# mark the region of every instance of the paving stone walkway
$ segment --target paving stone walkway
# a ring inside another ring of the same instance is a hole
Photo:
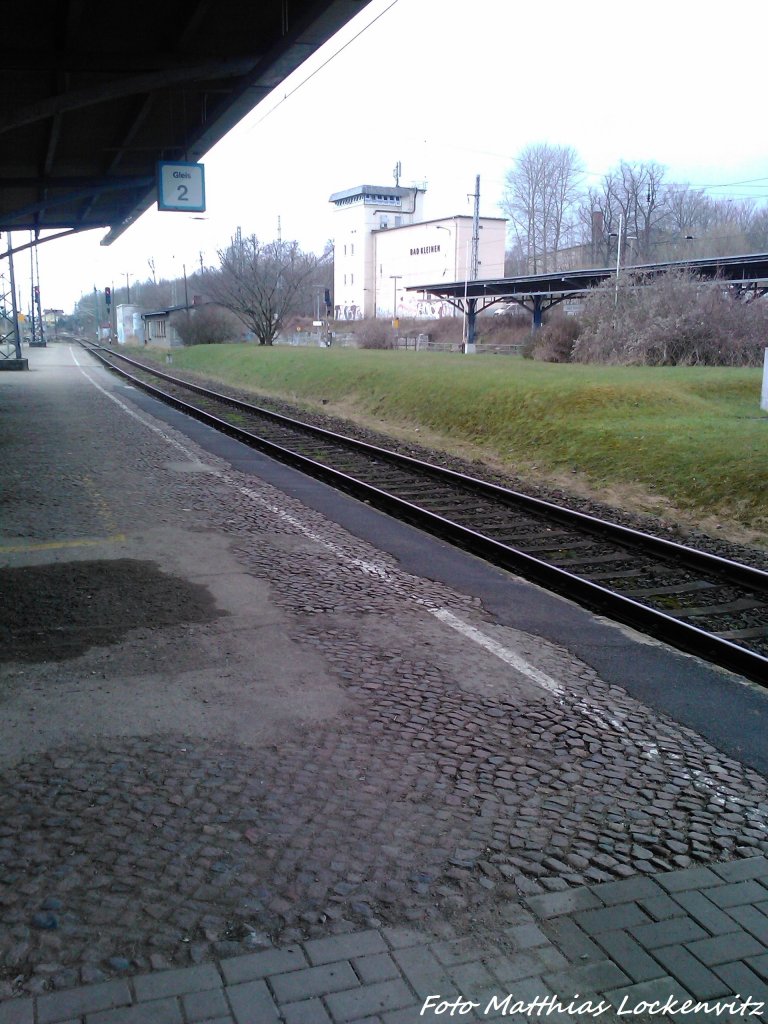
[[[146,521],[164,524],[152,543],[191,536],[222,544],[242,575],[263,587],[310,676],[320,665],[333,681],[333,706],[315,722],[247,743],[211,729],[206,716],[212,704],[247,706],[231,675],[238,646],[217,622],[195,621],[95,647],[62,661],[15,662],[5,670],[6,705],[23,709],[26,735],[38,744],[37,719],[63,693],[104,706],[106,726],[125,715],[127,728],[59,736],[59,720],[49,743],[21,749],[0,771],[0,1024],[413,1024],[421,1020],[521,1019],[521,1008],[533,1002],[541,1020],[590,1020],[575,998],[630,1005],[629,1015],[607,1008],[597,1019],[742,1021],[752,1013],[724,1005],[732,997],[768,1002],[768,789],[765,779],[607,681],[564,649],[495,622],[474,598],[401,571],[397,563],[317,513],[261,482],[218,464],[215,478],[169,467],[167,444],[135,421],[106,419],[94,436],[111,441],[98,470],[82,395],[60,406],[72,414],[70,445],[41,434],[34,447],[60,505],[51,517],[45,478],[18,466],[16,531],[22,539],[35,523],[44,549],[62,527],[87,534],[99,527],[116,535]],[[176,671],[177,718],[165,729],[153,694],[132,719],[124,704],[99,694],[129,679],[139,689],[161,658]],[[437,609],[485,631],[489,641],[509,646],[557,686],[543,690],[501,660],[474,649],[426,609]],[[249,647],[246,682],[263,703],[272,694]],[[708,1013],[672,1013],[675,998],[716,1001]],[[301,676],[290,703],[306,701],[314,679]],[[108,457],[119,433],[122,461],[114,480]],[[131,542],[145,560],[149,542],[140,535]],[[89,519],[80,512],[87,494],[95,495]],[[94,465],[73,464],[73,451]]]
[[[456,1018],[472,1022],[505,1018],[564,1021],[582,1019],[621,1020],[768,1020],[768,858],[756,857],[528,897],[528,911],[509,903],[507,924],[497,936],[507,949],[462,938],[436,941],[408,928],[369,929],[321,938],[185,968],[114,979],[99,984],[0,1003],[0,1024],[373,1024],[414,1024],[418,1021]]]

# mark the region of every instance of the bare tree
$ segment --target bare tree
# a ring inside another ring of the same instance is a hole
[[[586,200],[582,204],[579,214],[583,242],[590,243],[593,261],[604,266],[616,259],[620,234],[622,262],[628,264],[652,262],[657,259],[656,249],[667,218],[666,189],[664,182],[664,168],[654,162],[630,164],[623,161],[604,176],[600,186],[589,190]]]
[[[244,239],[239,236],[234,239],[226,250],[219,251],[220,269],[205,274],[205,290],[213,299],[236,315],[247,328],[253,332],[261,345],[272,345],[287,316],[298,311],[302,290],[317,272],[319,267],[331,259],[328,249],[322,256],[303,252],[297,242],[275,241],[262,243],[254,236]]]
[[[578,157],[573,148],[540,143],[526,147],[518,156],[506,176],[505,193],[500,205],[509,220],[513,236],[514,247],[525,253],[529,273],[543,273],[553,268],[557,254],[572,224],[578,198],[581,169]]]
[[[667,189],[665,199],[670,231],[677,236],[684,237],[705,231],[713,219],[716,203],[707,196],[704,190],[694,189],[686,185],[670,185]]]
[[[621,244],[626,263],[644,263],[654,261],[654,246],[666,212],[663,205],[664,191],[664,168],[655,163],[630,164],[623,161],[603,178],[603,188],[610,211],[610,231],[621,231]]]

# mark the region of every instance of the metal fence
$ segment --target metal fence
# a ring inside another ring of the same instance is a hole
[[[303,347],[321,347],[360,348],[354,332],[334,332],[329,347],[327,334],[314,332],[293,332],[276,338],[274,344]],[[462,341],[436,341],[426,334],[398,336],[392,347],[400,350],[457,353],[461,353],[465,350]],[[480,355],[487,354],[520,355],[523,348],[522,344],[491,344],[477,343],[476,354]]]

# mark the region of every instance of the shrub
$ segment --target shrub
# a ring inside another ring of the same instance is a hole
[[[482,317],[477,318],[477,340],[480,344],[495,345],[521,345],[526,343],[531,333],[531,325],[530,314],[521,309],[520,313],[509,313],[505,315]],[[461,325],[461,319],[457,322]]]
[[[688,271],[672,271],[651,279],[645,274],[627,272],[620,280],[617,293],[615,279],[607,281],[586,298],[581,317],[581,332],[573,347],[573,361],[630,365],[760,365],[765,343],[768,313],[761,302],[745,302],[722,282],[703,282]]]
[[[577,318],[561,315],[554,317],[536,332],[532,335],[530,346],[526,346],[526,350],[530,352],[529,357],[537,360],[558,363],[565,363],[571,361],[574,344],[579,335],[580,325]]]
[[[353,329],[358,348],[369,349],[390,349],[395,347],[394,331],[390,321],[378,319],[371,319],[354,322]]]
[[[222,307],[212,304],[206,304],[190,308],[189,312],[181,311],[173,314],[172,322],[184,345],[215,344],[238,340],[243,336],[243,324],[231,313]]]

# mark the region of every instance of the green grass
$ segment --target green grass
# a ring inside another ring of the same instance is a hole
[[[707,516],[768,534],[768,416],[759,410],[761,375],[760,369],[702,368],[637,368],[546,364],[502,356],[461,357],[442,354],[229,345],[199,346],[173,352],[173,365],[246,388],[309,404],[327,403],[324,410],[421,431],[443,440],[445,448],[477,448],[512,471],[561,479],[564,473],[589,485],[598,498],[607,489],[629,489],[665,499],[677,510],[699,520]]]

